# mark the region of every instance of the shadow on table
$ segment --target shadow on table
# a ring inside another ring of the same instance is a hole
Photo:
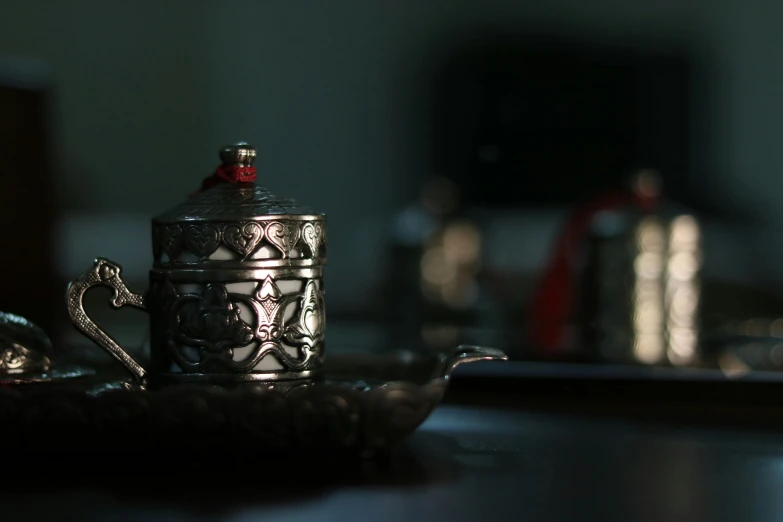
[[[112,508],[124,511],[162,509],[201,514],[227,514],[245,509],[313,501],[324,495],[342,488],[421,488],[460,480],[464,466],[453,456],[454,440],[443,434],[419,434],[412,443],[406,443],[370,458],[362,458],[354,454],[329,453],[315,458],[293,452],[289,454],[260,455],[251,459],[244,457],[239,441],[227,441],[225,454],[158,455],[104,454],[100,457],[75,454],[61,454],[34,458],[17,456],[6,469],[15,469],[14,479],[3,484],[4,493],[0,498],[4,514],[23,512],[38,518],[64,511],[64,506],[40,501],[48,496],[61,498],[68,492],[90,492],[100,498],[112,498]],[[74,499],[69,506],[79,511],[80,521],[96,516],[96,506],[75,505]]]

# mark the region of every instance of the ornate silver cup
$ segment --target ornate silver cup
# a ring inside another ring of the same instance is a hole
[[[225,179],[151,221],[154,263],[150,272],[150,287],[146,294],[132,293],[123,282],[120,264],[99,257],[90,270],[69,285],[67,293],[68,313],[77,328],[122,363],[136,379],[157,382],[237,382],[312,378],[323,362],[325,321],[323,271],[326,260],[325,215],[298,206],[293,200],[280,198],[249,180],[255,178],[255,148],[243,143],[221,149],[222,169],[239,173],[239,177]],[[110,303],[115,309],[129,304],[150,313],[151,362],[149,373],[86,314],[82,302],[86,290],[100,284],[115,290]]]

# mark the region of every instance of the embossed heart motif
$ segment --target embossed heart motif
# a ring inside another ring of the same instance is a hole
[[[318,258],[320,247],[323,241],[323,228],[321,224],[307,223],[302,228],[302,236],[305,242],[308,246],[311,252],[312,258]]]
[[[310,336],[315,336],[319,334],[321,329],[321,314],[319,308],[308,308],[303,312],[302,323],[306,328]]]
[[[253,253],[263,237],[263,229],[259,224],[252,222],[241,225],[229,225],[225,227],[223,235],[224,243],[230,248],[242,256],[243,260]]]
[[[267,240],[282,252],[283,258],[287,258],[299,239],[300,230],[297,224],[289,222],[273,222],[267,226],[266,232]]]
[[[186,238],[188,247],[203,260],[206,259],[218,249],[220,236],[217,227],[210,225],[202,225],[200,226],[191,226],[186,229]]]
[[[177,225],[163,227],[161,234],[161,249],[168,257],[170,261],[176,260],[179,256],[182,250],[183,244],[183,236],[181,228]]]

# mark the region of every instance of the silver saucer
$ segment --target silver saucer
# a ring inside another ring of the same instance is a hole
[[[58,441],[67,441],[68,451],[127,451],[172,450],[181,455],[198,455],[202,458],[225,458],[229,447],[234,458],[243,459],[255,453],[268,453],[284,447],[305,455],[309,449],[341,449],[371,453],[400,441],[412,433],[442,400],[453,369],[464,363],[508,359],[501,350],[477,346],[460,346],[451,353],[434,353],[427,355],[399,352],[388,355],[336,355],[327,359],[322,379],[240,384],[229,388],[210,385],[176,385],[159,389],[143,389],[126,381],[106,381],[47,392],[50,387],[0,386],[0,425],[10,428],[0,430],[0,444],[26,439],[26,446],[40,449],[50,445],[52,433],[58,433]]]

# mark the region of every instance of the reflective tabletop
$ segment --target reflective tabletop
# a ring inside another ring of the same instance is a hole
[[[647,420],[644,415],[630,416],[596,399],[575,397],[568,402],[529,395],[529,404],[516,407],[471,404],[461,400],[478,380],[456,376],[451,396],[407,442],[372,461],[327,455],[321,463],[297,464],[297,455],[279,455],[251,463],[240,457],[241,447],[254,441],[226,441],[226,454],[197,456],[184,463],[175,456],[149,455],[148,459],[127,460],[117,454],[115,464],[80,462],[77,455],[39,463],[10,462],[2,473],[3,495],[0,502],[2,519],[147,521],[210,520],[235,521],[278,520],[465,521],[469,520],[728,521],[783,520],[783,439],[779,431],[726,422],[724,426],[691,422],[681,416],[670,422],[660,415]],[[53,434],[53,444],[67,445]],[[649,409],[649,403],[639,403],[639,410]]]

